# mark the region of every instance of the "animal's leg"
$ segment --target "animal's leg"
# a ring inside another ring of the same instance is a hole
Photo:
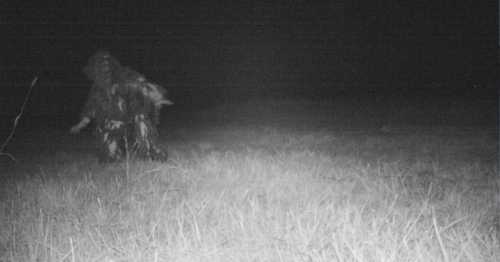
[[[110,120],[106,119],[103,126],[98,129],[98,136],[99,150],[98,157],[100,162],[113,162],[122,160],[125,155],[125,147],[124,143],[125,139],[125,124],[121,121],[114,120]]]
[[[134,147],[139,157],[149,159],[161,161],[166,161],[167,157],[167,153],[160,147],[158,139],[158,132],[156,128],[153,124],[151,120],[147,118],[144,114],[139,114],[134,117],[134,136],[135,134],[134,143]]]
[[[91,119],[87,117],[83,117],[80,122],[75,125],[71,127],[70,132],[72,134],[76,134],[78,133],[84,128],[91,122]]]

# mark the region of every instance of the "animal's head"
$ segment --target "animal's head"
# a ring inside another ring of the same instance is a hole
[[[90,57],[87,64],[83,70],[84,74],[90,79],[88,80],[94,81],[98,83],[102,83],[111,84],[113,71],[120,68],[120,64],[118,60],[111,55],[108,51],[104,50],[98,50],[95,54]]]
[[[121,67],[118,78],[122,85],[128,87],[125,91],[139,92],[147,99],[153,103],[156,108],[160,108],[165,105],[173,105],[173,102],[167,98],[167,90],[163,87],[157,84],[148,81],[145,76],[127,67]]]
[[[153,101],[155,107],[160,108],[165,105],[169,106],[174,104],[171,100],[167,98],[168,94],[168,91],[163,87],[159,85],[149,82],[146,83],[147,88],[144,89],[144,95]]]

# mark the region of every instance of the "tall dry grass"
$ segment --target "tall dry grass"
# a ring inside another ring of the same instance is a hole
[[[455,135],[418,132],[403,132],[396,134],[375,133],[295,132],[277,128],[251,129],[225,127],[201,132],[170,147],[171,159],[166,163],[136,162],[99,166],[92,158],[68,152],[42,157],[5,179],[1,189],[0,216],[0,261],[7,261],[498,261],[500,257],[498,180],[496,176],[494,139],[480,132]]]

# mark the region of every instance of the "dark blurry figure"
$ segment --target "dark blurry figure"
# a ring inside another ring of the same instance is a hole
[[[93,120],[96,126],[95,131],[98,149],[98,158],[100,162],[112,162],[121,160],[126,156],[127,152],[140,158],[163,161],[167,159],[167,153],[159,146],[157,125],[159,124],[159,115],[162,105],[173,105],[171,101],[165,98],[166,90],[162,87],[150,82],[141,74],[129,68],[121,66],[117,59],[112,56],[106,51],[97,51],[89,60],[87,65],[84,69],[84,73],[93,84],[81,114],[81,121],[70,129],[70,133],[76,134]]]

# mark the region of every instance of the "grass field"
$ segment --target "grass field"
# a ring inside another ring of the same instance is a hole
[[[1,190],[0,215],[0,261],[500,261],[500,208],[499,179],[496,174],[496,134],[479,127],[417,127],[408,125],[377,128],[327,128],[328,124],[304,129],[305,119],[295,117],[293,121],[276,125],[257,120],[244,123],[223,119],[212,125],[187,125],[170,129],[164,140],[169,148],[170,159],[166,163],[131,161],[103,166],[97,163],[90,151],[84,149],[85,138],[62,140],[67,145],[27,156],[19,156],[18,163],[5,168]],[[206,112],[198,117],[205,119],[214,113]],[[243,113],[220,109],[226,112]]]

